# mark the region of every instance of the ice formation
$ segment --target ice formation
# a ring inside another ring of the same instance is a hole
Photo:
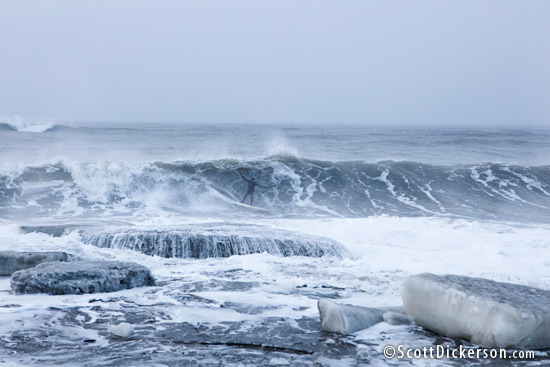
[[[34,268],[17,271],[11,276],[11,287],[15,294],[28,293],[45,293],[57,295],[64,294],[77,294],[103,292],[109,292],[143,286],[155,285],[155,281],[149,269],[141,265],[130,262],[104,261],[80,261],[76,262],[51,262],[41,264]]]
[[[125,322],[110,327],[109,330],[112,333],[121,337],[128,338],[134,335],[135,331],[133,325]]]
[[[409,277],[405,280],[402,297],[407,314],[414,317],[415,323],[426,328],[450,337],[460,337],[488,347],[510,347],[545,348],[550,346],[550,291],[527,286],[498,282],[486,279],[452,275],[439,276],[426,273]]]
[[[345,334],[350,334],[360,330],[365,329],[373,325],[383,321],[383,315],[386,311],[381,309],[339,304],[326,299],[321,299],[317,302],[320,315],[322,328],[324,331],[335,332]]]
[[[201,259],[260,253],[267,253],[280,256],[306,256],[311,257],[334,256],[341,257],[345,252],[342,246],[331,239],[305,235],[287,231],[269,229],[259,226],[227,225],[211,224],[212,227],[196,225],[192,227],[166,230],[124,230],[83,232],[81,241],[98,247],[131,249],[145,254],[164,257],[191,258]]]

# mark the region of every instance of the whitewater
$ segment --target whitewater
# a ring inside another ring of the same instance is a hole
[[[11,294],[9,277],[0,278],[0,366],[35,366],[320,365],[324,366],[389,365],[479,365],[482,361],[386,359],[381,352],[385,344],[402,344],[412,347],[470,344],[431,333],[417,326],[381,323],[348,336],[322,332],[317,307],[319,298],[364,307],[402,306],[402,281],[409,275],[424,273],[465,275],[550,289],[550,129],[472,128],[215,124],[58,124],[41,121],[37,124],[5,121],[0,130],[0,251],[66,251],[72,259],[132,261],[150,268],[158,285],[108,293],[60,296]],[[263,210],[238,205],[247,188],[239,172],[266,187],[255,189],[254,205]],[[550,364],[550,352],[542,350],[535,361],[506,361],[511,366]],[[130,339],[114,335],[109,330],[121,323],[130,323],[135,331]]]

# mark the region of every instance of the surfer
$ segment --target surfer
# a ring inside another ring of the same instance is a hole
[[[247,183],[247,190],[244,197],[240,203],[244,203],[245,199],[250,195],[250,200],[251,204],[249,205],[253,205],[253,199],[255,187],[258,186],[262,188],[267,188],[264,186],[260,185],[257,183],[255,178],[248,179],[239,171],[238,171],[241,176]]]

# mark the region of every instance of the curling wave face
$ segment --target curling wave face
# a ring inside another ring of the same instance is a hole
[[[269,210],[268,215],[280,217],[364,217],[376,215],[409,216],[441,216],[522,221],[548,221],[550,217],[550,166],[525,166],[497,163],[491,163],[463,166],[440,166],[408,161],[385,161],[370,163],[356,161],[338,162],[311,160],[289,155],[277,155],[261,159],[244,161],[228,159],[194,162],[190,161],[160,162],[137,164],[114,162],[99,162],[73,165],[61,163],[29,167],[13,172],[0,174],[0,217],[68,215],[113,214],[117,215],[152,211],[173,212],[225,216],[250,215],[250,209],[236,205],[246,190],[246,184],[237,173],[239,169],[250,177],[254,176],[266,189],[257,189],[254,205]]]

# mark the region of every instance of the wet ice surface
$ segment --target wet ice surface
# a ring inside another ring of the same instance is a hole
[[[209,278],[202,281],[186,281],[178,278],[166,279],[157,286],[120,292],[75,296],[55,296],[36,298],[29,296],[12,296],[6,289],[7,278],[2,279],[2,313],[11,315],[10,320],[2,316],[1,327],[4,332],[0,340],[0,363],[18,365],[134,366],[162,365],[173,366],[185,364],[211,365],[228,364],[268,365],[278,360],[295,365],[309,364],[319,359],[338,360],[343,357],[356,358],[356,346],[352,337],[337,336],[321,332],[313,295],[337,297],[339,293],[330,288],[298,288],[267,285],[265,281],[247,281],[243,279],[258,275],[243,269],[229,269],[224,271],[203,272]],[[134,326],[136,334],[129,338],[121,338],[109,332],[110,326],[126,321]],[[286,298],[293,298],[292,304],[286,304]],[[264,304],[265,298],[273,300],[268,304]],[[327,345],[326,340],[336,340]]]
[[[138,264],[129,262],[95,261],[55,262],[41,263],[35,267],[18,271],[11,276],[11,288],[14,293],[19,294],[45,293],[52,295],[77,294],[103,292],[112,292],[137,287],[154,285],[155,281],[148,268]]]
[[[304,306],[292,307],[277,305],[258,306],[247,302],[220,303],[219,299],[204,298],[188,290],[197,288],[207,290],[213,288],[218,292],[251,292],[259,285],[233,280],[234,271],[224,275],[220,274],[220,282],[194,283],[188,289],[180,281],[140,292],[119,292],[115,294],[99,294],[70,299],[57,299],[48,306],[38,307],[12,304],[5,309],[12,309],[11,327],[0,338],[0,364],[17,366],[170,366],[193,365],[289,365],[352,366],[369,364],[376,365],[409,365],[410,361],[385,360],[381,353],[384,346],[402,344],[417,348],[445,345],[455,348],[462,344],[473,347],[470,343],[438,336],[415,326],[392,326],[382,323],[370,329],[348,336],[320,331],[319,318],[308,309],[302,310],[305,316],[299,316],[299,311],[310,303],[307,295],[302,301]],[[108,332],[111,326],[122,321],[130,323],[135,326],[135,334],[127,339]],[[421,365],[443,365],[441,360],[412,361]],[[541,364],[548,363],[548,353],[540,352],[539,356]],[[289,316],[274,316],[279,308],[284,308],[283,313],[290,312]],[[464,365],[463,361],[442,361],[448,365]],[[508,365],[533,365],[534,361],[513,363]],[[289,290],[298,298],[304,298],[300,291]],[[210,322],[218,318],[229,321]],[[470,361],[471,365],[477,365],[480,361]],[[319,289],[319,296],[327,291]],[[504,364],[493,361],[495,366]]]
[[[77,258],[132,261],[149,267],[157,280],[157,286],[131,289],[112,293],[56,296],[38,295],[12,295],[9,290],[9,278],[0,278],[0,366],[89,366],[274,365],[311,365],[330,366],[385,365],[518,366],[547,365],[550,361],[549,351],[539,351],[535,360],[524,361],[478,360],[414,360],[384,359],[383,346],[402,344],[410,348],[439,345],[476,347],[462,340],[445,338],[412,325],[393,326],[383,322],[348,336],[322,331],[316,302],[321,297],[341,303],[370,307],[401,306],[401,284],[406,276],[423,271],[445,274],[453,269],[458,273],[524,284],[549,289],[548,260],[539,254],[548,247],[549,229],[475,223],[463,221],[435,221],[428,219],[411,219],[379,218],[375,220],[278,221],[270,223],[273,227],[329,237],[343,244],[352,254],[346,258],[282,257],[264,254],[205,259],[186,259],[153,257],[129,250],[99,248],[84,244],[76,233],[60,237],[34,233],[20,235],[16,229],[5,227],[0,235],[0,247],[12,246],[22,250],[65,250]],[[109,332],[111,327],[126,321],[134,326],[135,334],[127,339]],[[483,262],[483,256],[491,257],[492,262]]]
[[[492,347],[550,348],[550,291],[508,283],[496,282],[485,279],[450,275],[442,276],[426,273],[409,277],[404,281],[403,300],[407,312],[414,317],[417,324],[446,335],[464,337],[473,342]]]

